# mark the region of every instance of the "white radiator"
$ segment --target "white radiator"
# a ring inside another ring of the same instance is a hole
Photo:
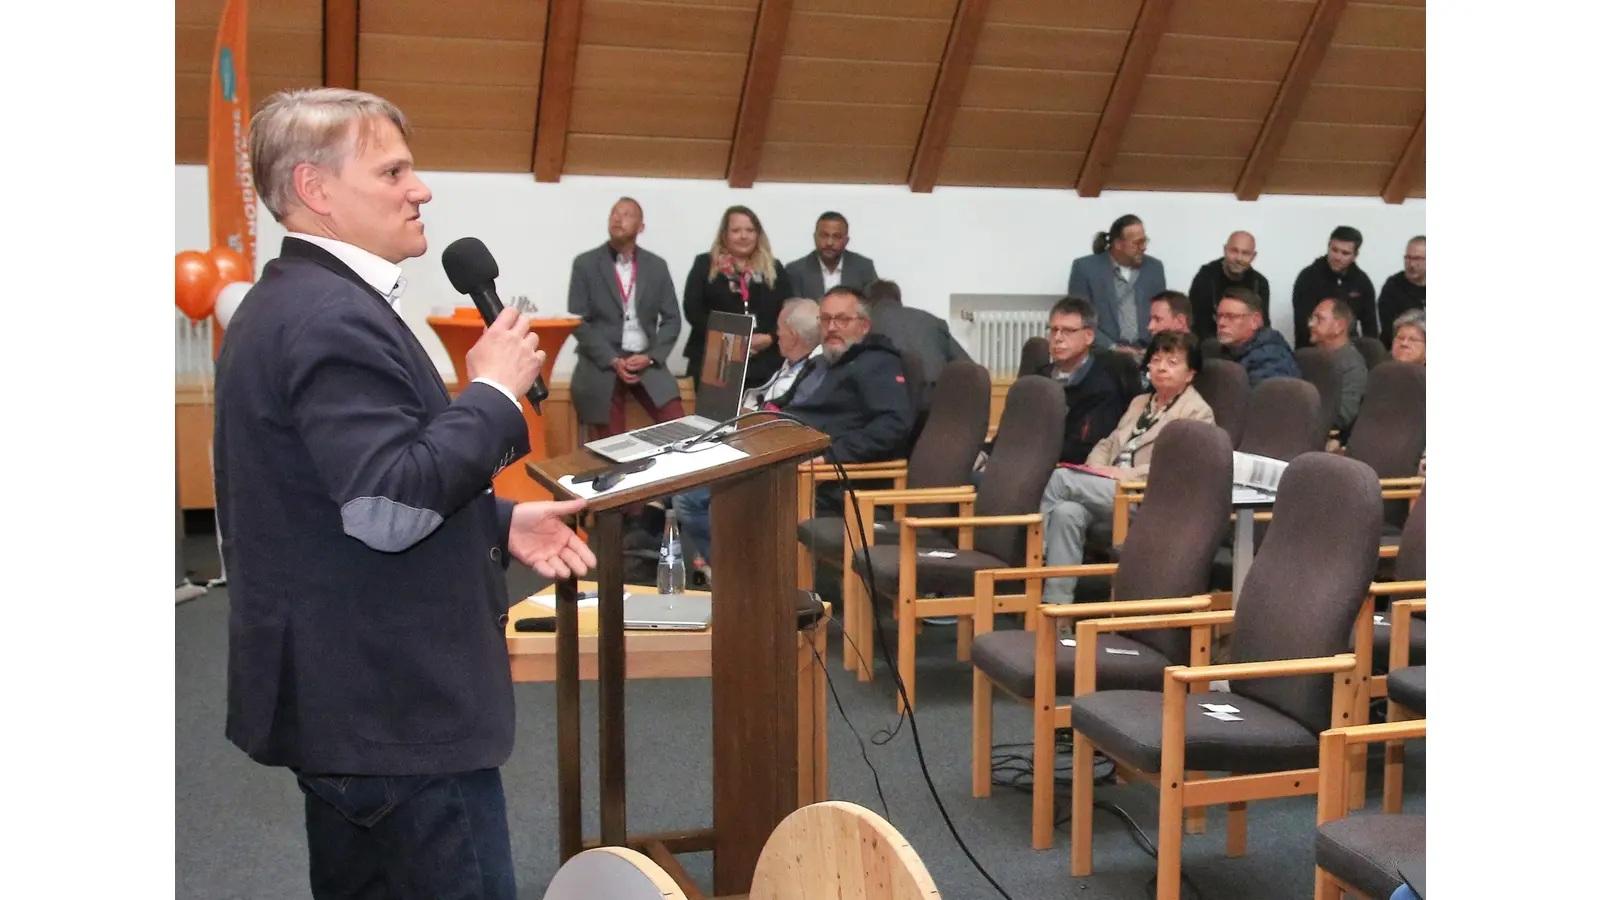
[[[1014,377],[1017,371],[1024,343],[1031,337],[1047,337],[1049,316],[1048,310],[1003,310],[999,311],[976,311],[972,313],[976,336],[977,361],[990,371],[991,378]]]
[[[180,376],[200,376],[209,377],[213,374],[212,331],[214,319],[209,317],[196,324],[180,311],[174,309],[176,333],[176,374]]]

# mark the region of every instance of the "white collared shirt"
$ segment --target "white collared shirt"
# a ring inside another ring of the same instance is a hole
[[[749,408],[758,408],[763,404],[781,397],[789,391],[807,361],[822,354],[823,348],[820,343],[807,356],[797,361],[790,361],[786,359],[778,371],[765,385],[747,390],[743,405]]]
[[[400,267],[364,249],[348,243],[321,236],[291,231],[288,236],[311,243],[325,250],[347,266],[367,284],[384,297],[396,314],[400,315],[399,300],[407,285]],[[479,377],[471,380],[494,388],[505,396],[521,410],[521,403],[508,388],[491,379]]]
[[[843,259],[841,255],[838,267],[830,272],[825,262],[819,258],[819,266],[822,272],[823,290],[824,295],[828,291],[840,285],[842,279]]]
[[[625,353],[632,354],[642,353],[649,348],[649,340],[643,329],[638,316],[636,300],[638,293],[636,277],[637,262],[635,249],[633,254],[625,256],[621,253],[614,253],[615,259],[614,268],[624,307],[624,318],[622,336],[622,348]]]

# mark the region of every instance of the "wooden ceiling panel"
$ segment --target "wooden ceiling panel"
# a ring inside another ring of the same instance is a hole
[[[1106,182],[1107,190],[1193,191],[1208,192],[1230,192],[1245,162],[1245,158],[1228,158],[1193,156],[1174,156],[1123,152],[1117,156]]]
[[[360,84],[377,81],[443,84],[534,87],[539,84],[542,47],[539,43],[364,33],[360,37],[358,57]]]
[[[497,172],[527,172],[532,154],[533,130],[503,131],[480,129],[440,128],[416,126],[409,142],[418,169],[425,171],[435,170]]]
[[[1030,69],[1103,73],[1115,74],[1119,66],[1128,41],[1128,33],[1115,31],[1048,28],[990,22],[986,23],[977,45],[974,61],[975,65]]]
[[[1098,123],[1098,115],[1087,113],[1050,113],[1012,110],[968,108],[958,109],[947,146],[987,149],[1024,150],[1043,148],[1058,151],[1087,152]]]
[[[773,105],[766,133],[767,142],[850,144],[857,143],[870,146],[911,146],[916,143],[923,119],[923,109],[918,106],[776,100]]]
[[[1280,160],[1321,160],[1347,162],[1386,162],[1392,164],[1399,158],[1413,129],[1409,127],[1329,124],[1297,122],[1290,129],[1280,154]]]
[[[1274,81],[1238,81],[1153,75],[1145,80],[1136,109],[1136,114],[1262,121],[1270,109],[1279,87]]]
[[[631,0],[584,0],[579,34],[583,48],[594,46],[728,53],[733,48],[748,47],[755,21],[755,9],[719,11],[713,14],[706,11],[691,12],[675,6]]]
[[[1328,49],[1325,57],[1315,75],[1313,84],[1401,88],[1424,90],[1426,77],[1425,54],[1421,51],[1378,49],[1345,45],[1332,45]]]
[[[250,29],[306,30],[320,33],[322,28],[322,0],[252,0],[247,11]],[[178,25],[199,25],[210,30],[213,44],[226,0],[176,0],[174,6],[175,20]]]
[[[653,138],[572,133],[567,138],[564,173],[585,175],[619,175],[643,177],[718,179],[725,178],[732,141]]]
[[[416,127],[437,128],[460,128],[499,131],[533,130],[538,96],[537,86],[514,86],[447,85],[373,80],[361,81],[361,88],[387,98],[400,107]]]
[[[949,20],[895,18],[795,11],[789,19],[784,54],[786,58],[803,57],[818,59],[870,60],[938,64],[942,55],[950,27]],[[839,84],[841,94],[854,89],[854,84]]]
[[[1267,193],[1291,194],[1375,196],[1380,193],[1392,170],[1392,165],[1387,163],[1370,163],[1296,160],[1280,159],[1268,175],[1265,187]]]
[[[881,184],[905,183],[914,150],[913,146],[877,146],[862,144],[827,144],[774,141],[769,138],[764,146],[759,168],[760,180],[783,182],[827,182]]]
[[[987,17],[987,22],[994,23],[1051,26],[1062,28],[1094,29],[1130,31],[1138,15],[1140,3],[1129,0],[1035,0],[994,0]]]
[[[573,133],[674,137],[730,140],[739,98],[733,96],[675,95],[637,92],[575,90],[568,129]]]
[[[967,108],[1032,111],[1088,113],[1099,115],[1109,94],[1114,75],[1107,73],[1058,72],[1042,70],[973,66],[969,75],[962,105]]]
[[[941,20],[948,23],[953,17],[958,0],[794,0],[795,13],[810,12],[827,12],[860,15],[890,16],[904,18],[923,18]]]
[[[181,165],[207,165],[207,120],[203,118],[175,118],[175,163]]]
[[[1121,141],[1121,153],[1238,158],[1247,157],[1259,131],[1260,122],[1251,120],[1203,119],[1178,117],[1135,115],[1131,119]]]
[[[712,15],[721,14],[717,10],[731,9],[755,11],[762,0],[650,0],[654,2],[690,8],[685,10],[684,15]],[[704,7],[713,7],[718,9],[716,10],[706,9]],[[702,7],[697,10],[693,7]]]
[[[549,0],[454,0],[449,4],[431,0],[369,0],[360,6],[360,30],[365,33],[543,42],[545,33]]]
[[[1162,39],[1150,69],[1150,74],[1185,77],[1267,81],[1281,81],[1298,46],[1292,42],[1264,41],[1182,35],[1167,33]]]
[[[209,115],[209,76],[189,73],[177,73],[176,78],[175,101],[175,118],[190,119],[206,120]],[[252,74],[250,78],[251,104],[256,107],[269,96],[278,91],[320,87],[318,79],[298,76],[272,76]]]
[[[1314,3],[1303,0],[1176,0],[1166,32],[1171,34],[1298,42],[1308,22]]]
[[[775,100],[791,100],[836,102],[846,95],[851,102],[885,104],[905,104],[923,107],[927,104],[938,69],[937,63],[921,64],[834,60],[785,57],[774,93]]]
[[[1408,8],[1376,3],[1356,2],[1350,4],[1341,18],[1333,39],[1334,45],[1350,45],[1381,48],[1424,50],[1426,45],[1426,30],[1425,13],[1422,8]]]
[[[1420,90],[1357,87],[1334,85],[1313,85],[1308,92],[1297,121],[1326,123],[1410,126],[1421,116],[1425,106],[1426,94]]]
[[[646,50],[606,47],[584,44],[579,50],[573,87],[580,90],[631,92],[647,87],[653,93],[738,97],[742,88],[745,62],[745,54]]]
[[[312,75],[320,80],[322,67],[321,31],[294,31],[252,27],[248,36],[246,64],[249,75]],[[210,75],[213,64],[212,56],[216,40],[216,26],[180,26],[176,30],[174,51],[176,71]]]
[[[1082,152],[993,150],[963,147],[948,147],[945,151],[938,179],[940,185],[965,186],[1029,187],[1068,189],[1072,187],[1086,155]]]

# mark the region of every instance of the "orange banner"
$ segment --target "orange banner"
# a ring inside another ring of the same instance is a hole
[[[253,186],[247,134],[251,112],[246,62],[248,0],[228,0],[222,16],[214,53],[209,108],[208,169],[211,247],[231,247],[242,254],[253,281],[255,269],[257,203]]]

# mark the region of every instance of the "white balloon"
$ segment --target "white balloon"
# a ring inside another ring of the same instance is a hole
[[[217,321],[223,328],[227,328],[232,317],[239,307],[242,301],[252,286],[249,282],[232,282],[220,289],[215,302],[214,314]]]

